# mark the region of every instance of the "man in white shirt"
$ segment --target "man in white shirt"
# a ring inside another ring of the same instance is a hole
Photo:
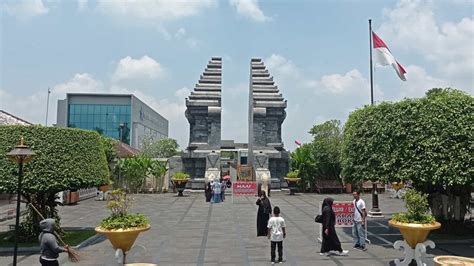
[[[283,218],[279,216],[280,214],[280,210],[278,206],[275,206],[273,212],[274,216],[269,219],[267,229],[268,227],[268,237],[271,241],[271,260],[272,264],[275,264],[275,256],[276,258],[275,249],[278,245],[278,253],[279,257],[278,262],[283,264],[283,239],[286,238],[285,222]]]
[[[355,191],[353,194],[354,199],[353,203],[354,207],[354,222],[352,230],[354,241],[354,249],[357,249],[365,251],[366,250],[365,243],[366,237],[366,233],[364,228],[365,224],[365,219],[367,215],[366,210],[365,204],[364,200],[360,199],[360,195],[359,191]]]

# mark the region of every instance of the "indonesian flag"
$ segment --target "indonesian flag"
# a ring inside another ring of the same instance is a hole
[[[375,32],[372,31],[373,43],[374,53],[373,53],[375,65],[378,66],[384,66],[391,65],[395,70],[397,74],[401,80],[406,81],[406,77],[405,76],[406,72],[404,68],[397,62],[387,46],[383,41],[383,40],[378,37]]]
[[[301,146],[302,143],[300,141],[296,140],[295,139],[295,144],[299,146]]]

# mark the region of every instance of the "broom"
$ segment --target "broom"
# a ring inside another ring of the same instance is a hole
[[[53,231],[53,233],[59,240],[63,246],[67,246],[66,250],[68,254],[68,257],[71,262],[79,262],[80,258],[80,254],[78,252],[67,245],[56,231]],[[40,217],[43,221],[45,219],[35,206],[33,204],[29,203],[29,204],[35,211]]]

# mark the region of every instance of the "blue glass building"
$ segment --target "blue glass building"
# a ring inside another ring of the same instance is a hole
[[[65,100],[58,100],[58,107],[57,126],[71,127],[97,131],[99,133],[114,138],[132,146],[132,147],[140,149],[144,137],[147,136],[157,139],[168,137],[168,121],[162,116],[133,95],[105,94],[68,94]]]

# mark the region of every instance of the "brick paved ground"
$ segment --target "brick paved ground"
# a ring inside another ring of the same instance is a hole
[[[151,194],[138,195],[134,210],[145,214],[150,217],[152,228],[139,236],[134,247],[128,257],[128,262],[146,262],[161,265],[270,265],[269,243],[266,238],[256,238],[256,212],[255,197],[240,197],[232,204],[229,196],[227,201],[221,204],[210,204],[205,202],[203,193],[192,193],[179,198],[172,194],[151,195]],[[366,252],[351,250],[352,242],[350,228],[339,228],[338,233],[345,249],[350,249],[349,257],[323,257],[319,255],[320,245],[317,240],[318,230],[313,218],[319,211],[318,206],[326,195],[312,194],[300,194],[293,197],[281,192],[272,194],[271,201],[273,206],[278,205],[282,211],[282,216],[286,219],[288,235],[284,242],[285,265],[387,265],[403,253],[393,249],[392,245],[394,241],[401,239],[399,232],[387,227],[387,219],[369,220],[369,238],[372,242]],[[86,200],[75,206],[67,206],[60,208],[64,227],[94,227],[109,213],[104,209],[105,201]],[[117,265],[114,259],[114,252],[109,242],[105,240],[82,249],[83,259],[79,265]],[[449,254],[466,256],[474,254],[474,239],[468,243],[460,244],[447,243],[437,244],[436,250],[429,250],[429,257],[442,254]],[[403,202],[398,199],[390,199],[387,193],[381,195],[380,205],[388,218],[391,213],[403,211]],[[38,255],[22,255],[19,260],[21,265],[37,265]],[[352,195],[330,195],[337,200],[350,200]],[[11,257],[0,257],[0,265],[11,263]],[[73,265],[62,254],[60,261],[67,265]],[[370,195],[364,195],[366,202],[370,206]]]

